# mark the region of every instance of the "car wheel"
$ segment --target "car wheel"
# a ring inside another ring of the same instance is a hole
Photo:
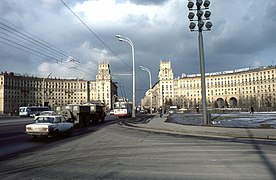
[[[73,127],[72,127],[67,131],[67,135],[70,136],[72,135],[73,131]]]
[[[52,133],[51,138],[56,139],[58,136],[58,130],[56,130]]]
[[[33,135],[30,137],[34,140],[37,140],[38,136],[37,135]]]

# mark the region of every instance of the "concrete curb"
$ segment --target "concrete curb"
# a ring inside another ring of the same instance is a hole
[[[147,124],[139,124],[127,123],[126,122],[125,127],[143,130],[155,132],[159,133],[163,133],[176,134],[192,136],[208,137],[233,138],[248,139],[271,140],[275,141],[276,139],[276,130],[274,129],[265,129],[243,128],[227,128],[223,127],[205,126],[182,125],[178,124],[163,122],[165,121],[167,117],[161,117],[163,118],[155,117],[149,119]]]

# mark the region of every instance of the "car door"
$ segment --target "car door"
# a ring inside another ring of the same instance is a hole
[[[60,117],[61,121],[63,125],[64,131],[66,131],[70,129],[72,124],[72,123],[67,122],[65,118],[66,117]]]
[[[60,117],[55,117],[55,121],[54,122],[59,132],[63,132],[64,131],[63,128]]]
[[[59,117],[60,121],[60,125],[62,129],[62,132],[67,131],[69,128],[70,130],[70,125],[71,123],[66,122],[66,121],[65,117]]]

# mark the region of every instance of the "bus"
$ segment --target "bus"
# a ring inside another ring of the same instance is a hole
[[[19,116],[24,117],[33,117],[37,114],[38,114],[43,111],[50,111],[50,108],[46,106],[28,106],[24,107],[20,107],[19,110]]]
[[[114,115],[120,117],[131,117],[132,115],[132,108],[133,106],[131,102],[127,102],[123,101],[123,102],[118,101],[120,102],[115,102],[114,105]]]

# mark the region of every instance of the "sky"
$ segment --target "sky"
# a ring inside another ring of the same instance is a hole
[[[198,32],[191,32],[189,28],[188,10],[187,6],[188,0],[0,0],[0,72],[6,71],[43,77],[47,77],[51,73],[51,77],[68,78],[81,78],[95,81],[99,63],[103,61],[109,62],[113,81],[117,82],[119,96],[125,96],[132,100],[132,76],[126,74],[132,73],[132,59],[131,48],[128,43],[119,41],[115,36],[119,34],[128,37],[133,42],[135,51],[136,85],[136,102],[140,102],[149,86],[149,74],[138,67],[141,65],[147,67],[151,72],[153,85],[158,81],[158,73],[161,60],[170,60],[175,78],[184,74],[200,74],[198,42]],[[205,67],[205,72],[215,72],[263,66],[276,65],[276,0],[210,0],[211,21],[213,26],[211,31],[203,32]]]

